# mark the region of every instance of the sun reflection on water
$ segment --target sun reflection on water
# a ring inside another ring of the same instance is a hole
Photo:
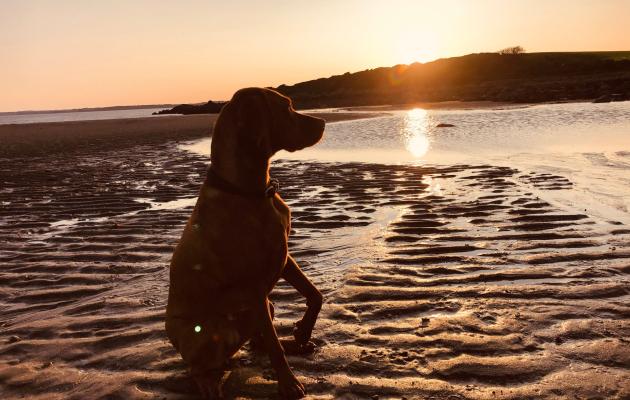
[[[415,157],[419,158],[425,155],[428,151],[430,147],[430,142],[427,134],[429,126],[428,113],[425,109],[414,108],[405,115],[403,126],[403,136],[405,143],[405,148]]]

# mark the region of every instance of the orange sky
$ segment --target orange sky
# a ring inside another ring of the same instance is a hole
[[[4,0],[0,5],[0,111],[86,107],[135,104],[173,103],[228,99],[236,89],[246,86],[274,86],[364,69],[500,49],[511,45],[521,45],[530,51],[630,50],[630,0],[462,0],[416,1],[322,0],[315,1],[255,0],[190,1],[124,0],[93,1],[75,0]]]

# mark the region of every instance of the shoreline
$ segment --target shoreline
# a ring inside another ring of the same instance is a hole
[[[485,109],[516,108],[527,107],[539,104],[549,104],[547,103],[515,103],[505,102],[483,101],[446,101],[442,102],[417,102],[400,104],[344,107],[340,108],[346,111],[388,111],[407,110],[417,108],[428,110],[464,110]]]
[[[75,151],[92,146],[100,146],[102,150],[144,142],[148,144],[169,140],[186,141],[210,137],[212,125],[219,114],[196,114],[192,115],[170,115],[133,118],[106,119],[71,121],[0,124],[0,142],[4,143],[0,148],[0,157],[12,157],[44,155],[49,152]],[[453,101],[429,102],[388,105],[344,107],[320,112],[315,109],[300,112],[325,119],[329,123],[387,116],[388,112],[421,108],[429,110],[481,110],[525,108],[540,105],[583,103],[587,101],[576,101],[521,103],[482,101],[469,102]]]
[[[419,108],[429,110],[471,110],[478,109],[482,110],[493,109],[509,109],[524,108],[542,105],[567,104],[594,103],[593,99],[584,99],[580,100],[553,101],[533,102],[525,102],[521,103],[488,101],[454,101],[432,102],[418,102],[399,104],[393,104],[366,106],[358,106],[340,107],[339,109],[351,112],[372,111],[388,111],[407,110],[415,108]],[[630,100],[612,101],[605,103],[618,103]]]

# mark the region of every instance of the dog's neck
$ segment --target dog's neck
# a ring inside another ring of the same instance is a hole
[[[270,182],[269,169],[270,164],[268,159],[264,161],[263,160],[241,159],[236,162],[225,162],[219,157],[212,157],[211,162],[211,167],[214,173],[222,179],[243,193],[264,193],[268,187]]]
[[[261,149],[254,140],[256,135],[250,132],[239,132],[236,128],[237,123],[231,114],[224,115],[229,109],[223,111],[216,122],[211,144],[211,168],[217,176],[235,188],[244,193],[264,193],[269,184],[270,179],[269,172],[271,152]]]

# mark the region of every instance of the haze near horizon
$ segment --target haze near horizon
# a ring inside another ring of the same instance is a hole
[[[237,88],[248,86],[275,86],[371,68],[428,61],[471,53],[495,51],[508,46],[521,45],[529,52],[550,51],[605,51],[630,49],[630,28],[626,22],[630,14],[630,2],[619,0],[597,1],[597,8],[589,0],[538,2],[534,8],[529,1],[504,2],[491,0],[477,1],[354,1],[290,2],[275,0],[264,4],[254,1],[217,2],[213,1],[188,1],[177,4],[164,1],[148,1],[93,3],[69,0],[53,2],[28,0],[4,2],[0,7],[0,45],[4,52],[0,72],[4,95],[0,99],[0,111],[94,107],[122,105],[195,102],[228,99]]]

